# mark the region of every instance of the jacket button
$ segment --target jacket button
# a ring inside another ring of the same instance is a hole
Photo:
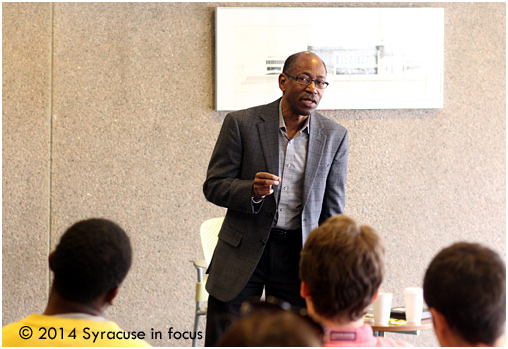
[[[261,246],[265,246],[266,245],[266,241],[264,240],[260,240],[259,243]]]

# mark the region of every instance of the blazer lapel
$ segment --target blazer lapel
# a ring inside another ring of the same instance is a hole
[[[316,175],[322,156],[327,137],[322,131],[323,126],[317,114],[315,113],[311,116],[310,123],[310,130],[307,154],[307,161],[304,176],[304,182],[302,202],[304,207],[306,203]]]
[[[259,135],[259,140],[267,167],[267,172],[279,176],[279,118],[278,116],[280,99],[267,105],[260,113],[261,122],[257,124]],[[274,186],[274,198],[277,198],[276,192],[278,191],[278,186]]]

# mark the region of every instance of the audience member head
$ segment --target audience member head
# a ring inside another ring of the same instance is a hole
[[[323,323],[330,321],[336,323],[346,324],[362,319],[366,308],[376,296],[384,275],[384,248],[379,237],[373,228],[365,225],[360,225],[347,216],[339,215],[330,218],[317,228],[312,231],[307,239],[301,254],[300,267],[300,278],[302,282],[301,296],[306,299],[308,312]]]
[[[459,242],[447,247],[437,254],[428,267],[424,279],[424,298],[433,316],[434,328],[437,338],[442,346],[467,346],[482,345],[493,346],[504,345],[505,337],[506,305],[506,269],[505,264],[497,253],[488,248],[476,243]]]
[[[50,256],[50,267],[54,274],[53,288],[52,292],[56,292],[60,298],[66,301],[82,304],[90,304],[110,291],[116,295],[116,291],[127,274],[132,262],[132,250],[129,238],[123,229],[113,222],[105,219],[89,219],[75,223],[62,236],[55,250]]]
[[[318,347],[323,345],[323,334],[322,329],[318,324],[313,322],[310,318],[306,318],[295,312],[275,305],[267,302],[257,302],[255,307],[246,311],[249,313],[230,325],[216,346],[223,347],[302,347],[311,346]],[[242,310],[245,314],[245,305],[248,303],[244,303]]]

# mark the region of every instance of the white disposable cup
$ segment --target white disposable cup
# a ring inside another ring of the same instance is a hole
[[[374,323],[377,325],[387,325],[390,318],[393,293],[379,292],[377,299],[373,303],[373,307]]]
[[[405,306],[406,320],[408,324],[419,325],[421,324],[422,315],[423,307],[423,291],[421,287],[409,287],[405,288],[404,295]]]

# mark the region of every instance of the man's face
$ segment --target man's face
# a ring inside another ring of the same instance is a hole
[[[324,92],[324,89],[318,89],[313,81],[307,86],[298,83],[294,78],[290,77],[283,73],[279,78],[279,84],[280,88],[283,92],[283,97],[286,101],[293,114],[298,115],[311,115],[316,109]],[[300,77],[307,77],[311,79],[326,80],[326,71],[319,57],[313,54],[303,54],[297,58],[297,60],[294,65],[287,73],[293,76]]]

